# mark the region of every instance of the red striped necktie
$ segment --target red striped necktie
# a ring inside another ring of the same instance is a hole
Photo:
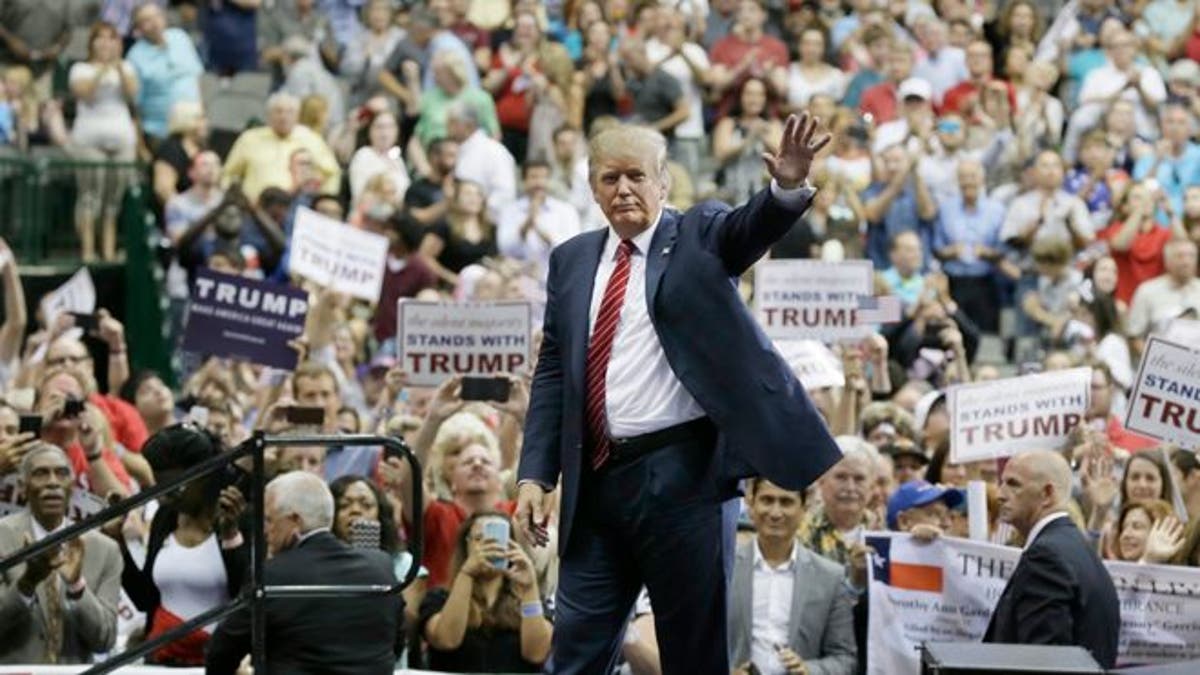
[[[617,330],[631,268],[630,257],[636,249],[631,240],[622,240],[619,246],[615,266],[606,286],[598,314],[594,323],[586,359],[586,421],[591,443],[591,464],[594,469],[600,469],[610,457],[611,442],[607,432],[606,407],[606,380],[614,338]]]

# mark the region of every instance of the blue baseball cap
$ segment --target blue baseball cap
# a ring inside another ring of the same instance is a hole
[[[953,509],[963,502],[964,496],[961,490],[935,485],[923,480],[914,480],[904,484],[888,499],[887,518],[887,523],[890,530],[898,530],[897,518],[899,514],[910,509],[927,505],[940,500],[944,502],[948,508]]]

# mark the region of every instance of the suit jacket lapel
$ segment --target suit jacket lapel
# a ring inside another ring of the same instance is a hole
[[[670,251],[676,240],[680,216],[676,211],[664,209],[658,226],[651,241],[649,249],[646,253],[646,299],[649,315],[652,321],[655,319],[655,304],[654,300],[669,259]]]
[[[41,620],[42,632],[42,640],[49,640],[50,620],[47,610],[51,603],[57,600],[50,595],[50,584],[44,580],[35,587],[35,593],[37,613]],[[28,533],[31,539],[35,536],[33,529],[32,515],[27,510],[20,513],[20,521],[16,530],[23,534]],[[25,542],[19,542],[22,546]],[[56,571],[50,574],[57,574]]]
[[[810,568],[813,562],[801,551],[797,551],[796,559],[793,568],[793,590],[789,614],[787,635],[790,642],[789,646],[793,646],[798,643],[798,638],[804,627],[802,616],[804,615],[803,606],[808,599],[807,590],[814,576]],[[798,540],[793,545],[797,547],[802,546]]]
[[[736,572],[733,582],[733,597],[737,604],[733,609],[735,613],[734,625],[738,634],[729,636],[731,645],[735,650],[744,646],[745,652],[744,658],[749,659],[751,645],[752,625],[754,551],[755,541],[752,540],[738,550],[738,563],[735,567]]]
[[[598,268],[608,234],[608,227],[588,234],[587,246],[582,247],[584,257],[573,265],[574,274],[567,274],[574,279],[567,285],[567,292],[564,298],[563,317],[570,322],[568,344],[572,345],[567,367],[575,375],[569,380],[583,386],[586,366],[587,347],[590,340],[590,307]]]

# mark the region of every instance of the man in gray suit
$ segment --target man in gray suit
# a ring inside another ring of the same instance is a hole
[[[856,670],[857,657],[852,615],[852,592],[847,585],[843,566],[822,557],[802,546],[796,539],[796,532],[804,512],[803,493],[785,490],[761,478],[750,481],[746,498],[756,531],[755,539],[738,548],[735,562],[728,629],[732,663],[739,665],[736,673],[748,673],[752,663],[762,675],[849,675]]]
[[[102,534],[89,532],[51,552],[35,558],[0,575],[0,663],[16,664],[89,663],[94,653],[109,651],[115,642],[122,561],[117,544]],[[71,524],[67,518],[74,477],[67,455],[57,446],[39,442],[26,453],[21,464],[21,476],[28,509],[0,519],[0,559]]]

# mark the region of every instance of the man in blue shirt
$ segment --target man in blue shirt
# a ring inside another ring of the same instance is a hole
[[[1148,178],[1154,178],[1170,201],[1174,213],[1182,213],[1184,191],[1188,186],[1200,184],[1200,146],[1190,140],[1192,123],[1188,110],[1180,103],[1167,103],[1160,110],[1160,121],[1162,137],[1155,147],[1155,151],[1140,158],[1134,166],[1133,178],[1138,181]]]
[[[925,287],[925,278],[921,271],[923,256],[921,240],[915,231],[904,231],[899,233],[892,239],[890,250],[891,267],[882,272],[881,279],[888,285],[890,294],[899,298],[903,309],[906,314],[917,304]]]
[[[1004,207],[984,194],[985,179],[983,165],[975,159],[965,159],[958,165],[957,176],[960,195],[941,202],[933,239],[934,253],[942,262],[942,269],[949,280],[951,295],[968,316],[972,317],[981,330],[994,333],[998,327],[998,306],[994,275],[994,265],[1003,255],[999,234],[1005,215]]]
[[[888,268],[891,241],[899,232],[916,231],[922,242],[924,266],[929,264],[933,223],[937,215],[937,206],[919,173],[915,170],[917,158],[910,156],[902,145],[894,145],[883,150],[881,177],[864,191],[862,198],[868,224],[866,252],[878,270]]]
[[[125,59],[135,68],[140,86],[137,103],[138,114],[143,131],[151,137],[162,141],[168,134],[168,117],[174,104],[184,101],[200,101],[199,77],[204,70],[200,57],[190,37],[181,29],[168,27],[163,10],[156,4],[144,4],[134,12],[134,23],[141,37],[128,51]]]

